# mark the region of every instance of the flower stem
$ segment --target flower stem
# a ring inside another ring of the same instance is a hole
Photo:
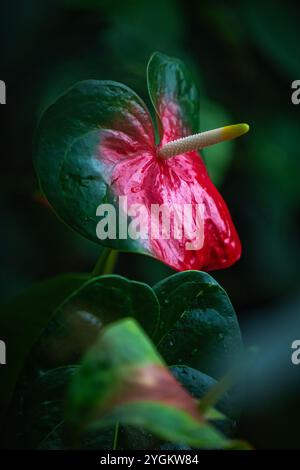
[[[115,426],[114,432],[113,449],[113,450],[117,450],[118,433],[119,431],[119,422],[117,422]]]
[[[256,359],[257,355],[257,347],[250,347],[240,356],[238,360],[230,370],[202,397],[199,405],[202,412],[208,411],[207,410],[217,404],[221,397],[236,383],[241,380],[244,374],[253,367],[253,364]]]
[[[158,157],[165,159],[191,151],[199,150],[205,147],[229,140],[236,138],[248,132],[249,128],[249,124],[236,124],[196,134],[169,142],[160,148],[158,152]]]
[[[236,374],[237,376],[236,370],[230,370],[227,374],[222,377],[220,381],[209,390],[200,401],[200,409],[203,413],[216,404],[220,399],[233,385],[237,379]]]
[[[104,249],[101,253],[92,272],[92,276],[96,276],[100,275],[109,274],[113,273],[116,263],[118,254],[118,252],[119,251],[108,248],[104,248]]]

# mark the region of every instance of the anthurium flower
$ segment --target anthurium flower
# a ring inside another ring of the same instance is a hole
[[[143,101],[128,87],[116,82],[91,80],[79,83],[74,86],[45,112],[38,129],[36,151],[36,167],[42,190],[55,211],[65,222],[85,236],[106,246],[123,250],[148,254],[179,270],[197,269],[212,270],[228,267],[240,258],[241,245],[226,204],[210,179],[198,149],[240,135],[248,130],[247,125],[238,125],[198,134],[200,100],[197,88],[183,62],[155,52],[148,63],[147,76],[149,94],[156,116],[155,124]],[[162,207],[172,208],[168,227],[164,226]],[[133,236],[129,225],[134,222],[135,233],[140,229],[141,237]],[[106,226],[108,231],[103,236],[98,233]],[[116,212],[108,215],[110,203]],[[130,223],[124,227],[124,213]],[[199,243],[194,243],[197,234]]]

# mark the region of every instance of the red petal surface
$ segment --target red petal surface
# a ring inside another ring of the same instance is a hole
[[[195,269],[208,271],[228,267],[240,258],[241,245],[225,202],[211,181],[201,158],[197,152],[191,152],[173,157],[168,160],[163,160],[158,157],[151,120],[143,124],[133,108],[122,125],[122,121],[116,122],[115,130],[101,131],[100,157],[108,169],[108,182],[116,196],[127,196],[127,205],[143,204],[147,211],[147,216],[143,220],[143,224],[148,224],[149,239],[141,242],[144,249],[160,260],[177,270]],[[182,239],[175,239],[173,232],[174,219],[171,220],[171,238],[165,240],[161,234],[159,239],[151,238],[151,224],[161,230],[162,221],[159,216],[151,219],[151,208],[153,204],[165,204],[172,209],[189,203],[194,207],[188,223],[187,232],[196,228],[196,204],[201,205],[203,209],[202,220],[204,227],[204,237],[202,249],[186,250],[186,243],[191,241],[191,233],[183,234]],[[161,103],[160,114],[163,127],[162,144],[188,134],[181,120],[179,108],[175,102]],[[128,129],[128,122],[132,123]]]

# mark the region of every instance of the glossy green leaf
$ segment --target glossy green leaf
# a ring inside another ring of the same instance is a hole
[[[157,336],[158,349],[168,364],[173,365],[187,365],[218,379],[228,370],[237,359],[242,350],[242,343],[240,330],[234,309],[226,293],[214,279],[207,273],[196,271],[189,271],[176,274],[156,284],[154,288],[161,306],[161,318]]]
[[[56,311],[36,346],[33,354],[37,359],[41,367],[55,367],[79,362],[83,354],[94,342],[103,326],[129,315],[138,321],[150,336],[154,334],[159,320],[159,303],[152,289],[148,286],[140,282],[132,281],[117,275],[105,275],[92,278],[63,302]]]
[[[16,381],[31,349],[41,332],[46,326],[49,321],[54,310],[64,299],[83,284],[87,280],[89,276],[85,274],[68,274],[38,283],[13,300],[9,303],[1,307],[0,320],[0,327],[1,339],[6,342],[8,359],[6,367],[0,367],[0,383],[1,390],[0,397],[1,411],[5,412],[15,386]]]
[[[100,219],[96,214],[97,207],[103,203],[112,203],[118,210],[118,200],[112,188],[113,180],[114,159],[118,153],[118,163],[128,156],[129,148],[138,150],[137,143],[147,148],[154,139],[151,117],[144,103],[134,92],[124,85],[111,81],[87,80],[75,85],[46,110],[40,122],[36,136],[35,165],[41,188],[54,210],[61,219],[84,236],[99,243],[96,233],[96,226]],[[131,239],[111,239],[101,240],[101,244],[113,248],[143,252],[148,252],[141,245]],[[102,149],[104,138],[107,146],[106,152]]]
[[[163,439],[206,448],[220,448],[228,445],[226,439],[211,426],[204,421],[196,406],[196,402],[192,398],[184,389],[180,387],[163,363],[152,344],[135,322],[130,319],[125,319],[106,328],[84,358],[81,369],[73,378],[70,391],[69,410],[69,416],[72,426],[76,425],[84,429],[88,428],[99,429],[117,422],[126,425],[140,426],[152,432]]]

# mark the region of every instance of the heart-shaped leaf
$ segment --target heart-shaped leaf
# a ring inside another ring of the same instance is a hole
[[[160,145],[198,130],[199,116],[199,96],[196,87],[183,62],[156,52],[151,58],[147,69],[149,93],[157,113],[160,131],[160,144],[155,143],[155,133],[150,114],[142,100],[130,89],[116,82],[91,80],[76,84],[45,112],[40,122],[36,138],[35,165],[42,190],[55,211],[65,222],[86,237],[111,248],[148,254],[164,262],[177,270],[198,269],[212,270],[229,266],[239,258],[241,250],[239,239],[224,201],[211,182],[202,160],[196,151],[187,152],[166,160],[158,157],[158,150]],[[175,233],[175,219],[182,233]],[[161,211],[165,210],[168,222],[161,217]],[[203,227],[203,238],[200,227],[199,218]]]
[[[141,99],[131,90],[122,84],[110,81],[100,81],[90,80],[79,83],[72,88],[47,110],[40,123],[36,140],[37,144],[35,164],[41,187],[53,208],[64,221],[89,239],[99,242],[96,233],[96,227],[99,220],[96,216],[97,207],[102,203],[111,203],[118,207],[116,199],[118,180],[114,166],[119,163],[119,171],[123,173],[122,182],[130,183],[129,172],[134,175],[136,169],[132,165],[149,160],[149,153],[154,144],[154,135],[150,115]],[[107,239],[102,243],[109,247],[135,251],[147,251],[138,245],[135,249],[132,239],[118,240]],[[134,157],[139,157],[136,162]]]
[[[79,289],[71,295],[57,308],[50,321],[35,347],[33,353],[41,368],[58,367],[64,365],[78,363],[86,350],[91,346],[98,336],[100,330],[105,325],[129,315],[136,319],[151,336],[155,333],[159,318],[159,303],[152,289],[144,283],[132,281],[117,275],[105,275],[90,279]]]
[[[99,339],[89,351],[83,360],[81,369],[73,378],[70,391],[69,410],[69,418],[72,424],[84,429],[90,428],[94,429],[113,424],[117,421],[126,425],[140,426],[149,430],[163,439],[188,444],[205,448],[218,448],[228,446],[228,441],[210,425],[205,422],[194,400],[175,380],[165,366],[149,340],[135,322],[129,318],[108,326],[100,335]]]
[[[235,363],[242,350],[242,341],[238,322],[232,305],[226,293],[216,281],[207,273],[195,271],[191,271],[176,274],[159,282],[154,288],[161,306],[161,318],[157,336],[158,348],[167,363],[171,365],[187,365],[218,379]]]

